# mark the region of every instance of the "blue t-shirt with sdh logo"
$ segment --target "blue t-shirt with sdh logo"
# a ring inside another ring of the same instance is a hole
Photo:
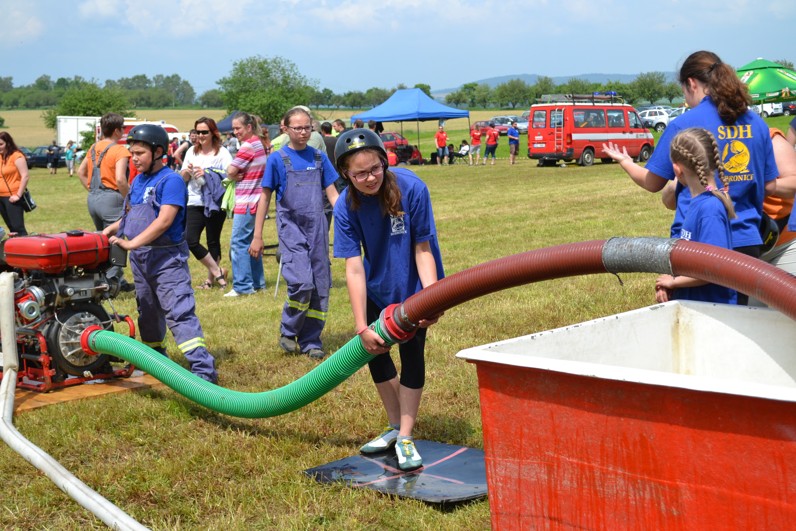
[[[368,297],[382,308],[394,303],[399,303],[422,289],[414,257],[414,248],[416,244],[428,241],[436,263],[438,279],[444,278],[443,267],[428,188],[412,171],[402,168],[390,168],[396,176],[401,195],[402,215],[392,216],[383,214],[377,197],[360,194],[360,207],[356,210],[351,209],[348,201],[349,187],[342,192],[334,208],[334,256],[338,258],[349,258],[363,255]]]
[[[669,154],[671,141],[682,130],[694,127],[704,128],[711,132],[717,140],[719,155],[725,167],[725,173],[729,180],[729,194],[733,201],[737,217],[730,221],[734,248],[763,244],[759,229],[766,182],[776,179],[778,172],[774,158],[772,141],[766,123],[754,112],[748,111],[733,124],[729,125],[723,123],[713,102],[708,95],[692,110],[671,121],[659,140],[646,168],[653,173],[669,180],[675,178]],[[672,226],[672,236],[676,236],[691,198],[687,188],[678,187],[680,191],[677,196],[678,206]],[[717,181],[717,186],[723,186]]]
[[[681,239],[708,244],[724,248],[731,249],[733,244],[730,227],[730,221],[725,207],[720,199],[710,192],[705,192],[691,199],[690,206],[685,216],[679,236]],[[707,284],[701,286],[676,289],[673,298],[680,299],[730,304],[737,304],[737,294],[734,290],[715,284]]]

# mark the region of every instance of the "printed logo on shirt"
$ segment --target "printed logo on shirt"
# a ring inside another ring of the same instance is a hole
[[[151,197],[155,194],[155,188],[156,187],[153,186],[145,188],[143,195],[143,202],[145,202]]]
[[[692,237],[692,233],[687,230],[683,229],[681,230],[680,239],[681,239],[690,241]]]
[[[391,226],[391,235],[396,235],[405,234],[406,232],[405,224],[403,216],[390,216]]]
[[[748,172],[748,165],[750,161],[750,153],[748,147],[742,142],[738,140],[732,140],[725,145],[722,151],[722,161],[726,170],[731,173],[738,174]]]

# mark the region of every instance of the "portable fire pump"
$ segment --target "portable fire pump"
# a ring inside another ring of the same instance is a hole
[[[11,237],[0,242],[0,271],[12,271],[16,273],[14,302],[19,366],[17,387],[42,391],[83,383],[89,380],[131,376],[134,367],[108,355],[91,356],[83,351],[80,344],[81,333],[87,326],[100,326],[111,331],[114,322],[126,322],[131,338],[136,334],[132,319],[113,310],[112,301],[121,292],[122,268],[126,263],[126,250],[110,245],[106,236],[100,233],[73,230],[62,233]],[[113,311],[110,315],[103,306],[107,302]]]

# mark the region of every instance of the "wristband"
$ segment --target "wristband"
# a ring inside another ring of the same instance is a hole
[[[368,327],[366,326],[357,332],[356,335],[360,336],[363,333],[367,330],[368,330]]]

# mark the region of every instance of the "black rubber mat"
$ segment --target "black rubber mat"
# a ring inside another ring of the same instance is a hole
[[[361,454],[309,469],[304,472],[322,483],[343,482],[354,488],[368,488],[388,494],[417,499],[431,503],[457,503],[485,497],[487,493],[484,452],[481,450],[429,441],[415,440],[416,447],[423,459],[424,466],[416,470],[405,472],[400,470],[394,450],[368,455]]]

